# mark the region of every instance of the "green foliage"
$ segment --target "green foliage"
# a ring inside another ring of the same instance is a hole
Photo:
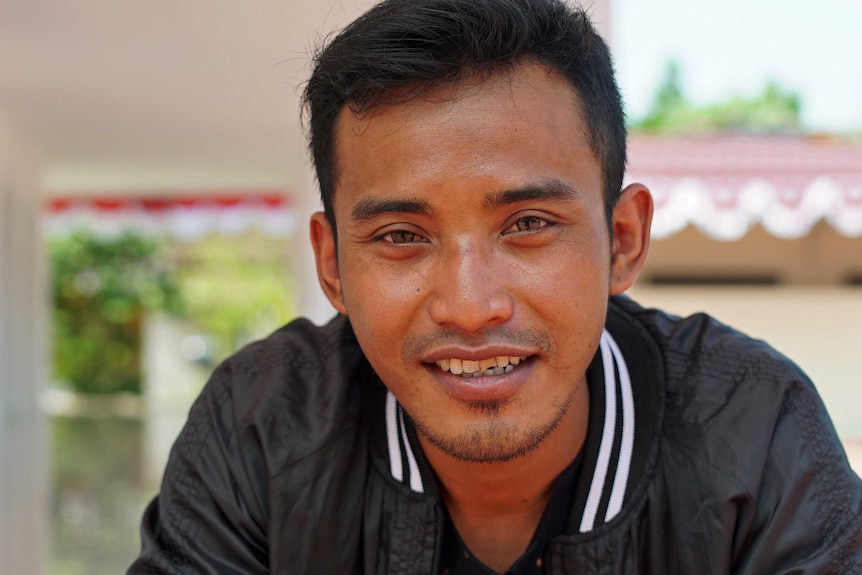
[[[666,66],[665,74],[657,92],[650,116],[656,116],[677,110],[687,105],[683,93],[681,82],[681,74],[679,64],[675,61],[670,61]]]
[[[723,102],[704,106],[696,106],[687,101],[683,92],[679,65],[673,61],[668,63],[650,112],[641,121],[633,123],[632,129],[638,131],[668,133],[697,133],[723,131],[766,133],[796,131],[800,129],[801,102],[798,95],[771,81],[767,83],[762,93],[754,98],[734,96]]]
[[[220,360],[247,342],[264,336],[293,317],[295,313],[292,299],[291,278],[287,268],[288,255],[286,242],[254,233],[248,233],[241,237],[213,236],[197,243],[173,247],[177,279],[182,291],[186,318],[198,325],[217,343],[219,351],[214,360]]]
[[[217,345],[219,351],[211,360],[218,361],[249,340],[263,336],[291,318],[294,313],[290,295],[290,279],[287,269],[287,245],[284,241],[252,233],[237,237],[210,237],[187,245],[130,235],[114,239],[101,239],[85,232],[49,242],[52,271],[54,377],[76,392],[94,394],[141,391],[140,346],[142,320],[147,313],[158,311],[181,317],[199,326]]]
[[[49,243],[52,276],[54,376],[81,393],[140,392],[139,345],[139,331],[143,312],[157,309],[177,313],[181,308],[178,287],[173,280],[169,263],[158,256],[158,242],[129,234],[115,239],[101,239],[89,234],[77,233],[69,237],[55,240]]]

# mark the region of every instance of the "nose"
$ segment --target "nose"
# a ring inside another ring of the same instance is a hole
[[[503,324],[512,317],[514,309],[514,300],[506,285],[507,270],[501,268],[499,258],[489,249],[481,249],[475,246],[461,246],[447,254],[441,254],[441,259],[435,267],[433,280],[434,291],[430,300],[429,309],[431,319],[437,324],[468,333],[477,332]]]

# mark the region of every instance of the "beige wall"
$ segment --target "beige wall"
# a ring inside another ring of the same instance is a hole
[[[786,240],[774,237],[758,226],[752,229],[741,241],[723,242],[712,240],[691,227],[667,239],[653,240],[648,263],[640,277],[646,280],[663,275],[712,276],[731,276],[774,275],[781,283],[826,285],[846,283],[851,275],[862,279],[862,237],[852,238],[841,236],[825,223],[820,223],[804,239]]]

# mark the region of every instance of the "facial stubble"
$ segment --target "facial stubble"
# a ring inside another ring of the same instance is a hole
[[[417,432],[423,436],[433,445],[448,456],[461,461],[473,463],[505,463],[524,456],[538,448],[557,428],[571,407],[586,378],[582,379],[563,400],[552,404],[553,416],[550,420],[532,425],[524,430],[515,425],[504,421],[501,413],[515,401],[510,398],[497,400],[464,402],[465,407],[484,420],[466,425],[462,431],[453,437],[445,437],[435,431],[432,426],[422,419],[413,418]]]

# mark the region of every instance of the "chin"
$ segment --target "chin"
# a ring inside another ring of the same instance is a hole
[[[534,421],[529,424],[519,424],[506,417],[506,410],[517,407],[511,397],[498,400],[462,402],[474,421],[462,423],[460,429],[447,433],[420,417],[411,416],[418,432],[435,447],[448,456],[461,461],[473,463],[506,463],[524,456],[534,451],[555,431],[573,403],[575,395],[574,390],[563,402],[551,406],[550,411],[553,415],[543,421]]]

